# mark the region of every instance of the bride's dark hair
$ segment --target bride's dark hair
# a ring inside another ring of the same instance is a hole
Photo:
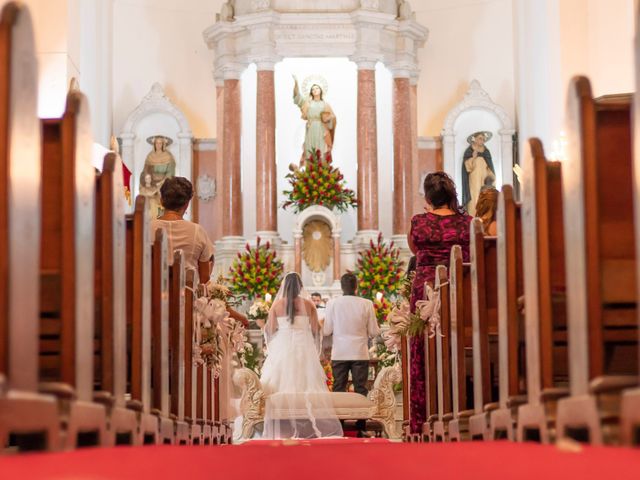
[[[295,301],[298,297],[302,289],[302,283],[298,273],[290,273],[285,277],[283,289],[283,296],[286,300],[286,313],[289,319],[290,323],[294,323],[295,309]]]

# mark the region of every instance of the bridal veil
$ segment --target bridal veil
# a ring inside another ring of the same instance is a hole
[[[332,401],[332,396],[326,384],[326,375],[320,361],[322,338],[322,328],[319,323],[315,307],[304,289],[299,274],[290,273],[285,276],[271,309],[265,328],[267,355],[262,371],[261,382],[266,396],[265,405],[263,438],[281,439],[288,438],[302,438],[341,437],[343,432]]]

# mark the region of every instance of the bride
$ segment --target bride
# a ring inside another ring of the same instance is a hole
[[[343,433],[331,400],[331,395],[326,384],[326,375],[319,361],[322,339],[322,328],[319,323],[315,306],[304,290],[301,279],[297,273],[289,273],[285,277],[270,311],[265,328],[267,355],[262,369],[261,382],[266,397],[265,406],[263,438],[274,439],[300,438],[342,437]]]

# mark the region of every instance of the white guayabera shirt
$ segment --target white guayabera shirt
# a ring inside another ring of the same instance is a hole
[[[372,301],[356,296],[347,295],[330,300],[326,307],[324,327],[324,335],[333,335],[332,360],[369,360],[369,354],[368,339],[374,337],[380,333]]]

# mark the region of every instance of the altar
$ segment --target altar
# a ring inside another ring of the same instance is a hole
[[[239,251],[259,237],[272,243],[287,270],[300,272],[307,286],[327,296],[339,295],[339,278],[346,270],[354,270],[357,254],[381,233],[400,247],[404,259],[409,256],[406,237],[418,190],[414,185],[414,165],[417,159],[416,86],[418,77],[417,52],[427,40],[427,29],[414,20],[409,2],[392,0],[347,0],[325,1],[269,0],[261,1],[237,0],[225,4],[215,23],[204,32],[204,39],[214,54],[213,67],[218,99],[218,150],[222,160],[218,167],[218,178],[224,179],[220,189],[220,217],[222,237],[216,244],[216,273],[225,274]],[[318,207],[313,210],[297,212],[282,209],[290,164],[300,162],[309,126],[299,105],[293,104],[293,75],[299,78],[301,88],[304,79],[313,75],[323,77],[327,90],[321,99],[328,102],[337,122],[331,155],[347,186],[357,192],[357,207],[341,211]],[[309,243],[316,243],[327,258],[310,265]]]

